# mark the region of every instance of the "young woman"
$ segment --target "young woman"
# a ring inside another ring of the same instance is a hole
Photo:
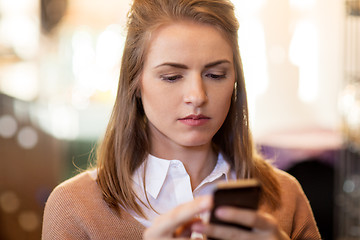
[[[187,240],[192,232],[219,239],[320,239],[310,206],[298,182],[287,174],[274,168],[256,153],[250,134],[245,86],[237,39],[238,23],[235,17],[233,4],[226,0],[134,0],[129,16],[127,37],[123,56],[117,97],[104,139],[98,150],[97,170],[87,171],[59,185],[51,194],[45,208],[43,227],[43,239],[169,239],[180,237]],[[242,224],[253,228],[252,231],[210,224],[205,221],[193,221],[198,217],[210,211],[212,205],[211,190],[214,183],[236,179],[257,178],[263,186],[260,209],[256,211],[225,207],[221,208],[216,212],[217,216],[225,221]],[[186,229],[178,234],[181,228]]]

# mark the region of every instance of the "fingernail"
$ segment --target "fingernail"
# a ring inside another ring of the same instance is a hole
[[[218,208],[217,210],[216,208],[215,215],[220,218],[226,217],[226,210],[222,208]]]
[[[203,240],[204,238],[203,234],[198,232],[192,232],[191,237],[190,235],[190,239]]]
[[[204,233],[205,228],[204,224],[200,223],[196,223],[192,225],[191,230],[194,232],[200,233]]]

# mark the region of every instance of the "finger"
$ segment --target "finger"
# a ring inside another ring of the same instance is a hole
[[[190,221],[198,214],[211,209],[212,204],[212,200],[210,196],[206,196],[204,197],[200,197],[195,199],[195,200],[182,205],[181,205],[173,210],[161,216],[155,220],[155,223],[160,222],[161,222],[162,228],[165,229],[170,229],[174,230],[180,226],[185,224]]]
[[[172,236],[175,231],[179,226],[183,225],[192,219],[198,214],[211,209],[212,203],[212,198],[209,196],[205,196],[194,199],[195,200],[179,206],[171,211],[156,218],[152,226],[146,230],[145,235],[148,239],[152,239],[157,237],[159,238],[167,236]]]
[[[165,237],[158,238],[160,237],[146,238],[144,236],[144,239],[149,240],[174,240],[174,238],[172,237],[166,237],[164,238]],[[176,240],[189,240],[189,238],[176,238]]]
[[[186,236],[190,236],[192,232],[192,230],[191,228],[193,224],[197,222],[201,222],[202,220],[199,218],[196,217],[194,218],[182,225],[176,229],[174,235],[175,237],[179,237],[182,236],[182,237]]]
[[[222,208],[217,209],[216,213],[215,213],[218,218],[224,221],[238,224],[246,226],[251,228],[255,228],[259,230],[273,230],[277,227],[276,221],[271,215],[257,211],[252,210],[235,208],[229,207],[220,207]]]
[[[247,240],[252,239],[256,239],[254,234],[250,231],[235,227],[225,226],[226,225],[205,224],[198,224],[198,223],[194,225],[193,229],[200,232],[204,234],[209,238],[210,237],[217,239],[230,239],[228,240],[238,239]]]

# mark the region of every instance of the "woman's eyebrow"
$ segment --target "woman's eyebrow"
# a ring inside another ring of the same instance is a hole
[[[183,64],[168,62],[164,62],[166,63],[163,63],[155,67],[156,68],[158,68],[164,66],[168,66],[176,68],[184,69],[188,69],[189,68],[185,65]]]
[[[164,66],[168,66],[176,68],[184,69],[188,69],[188,66],[187,66],[183,64],[170,62],[166,62],[156,66],[155,68],[158,68]],[[212,62],[205,65],[205,68],[210,68],[215,66],[218,65],[225,63],[232,63],[228,60],[217,60],[219,61]]]
[[[205,65],[205,68],[209,68],[225,63],[230,63],[228,64],[232,63],[228,60],[218,60],[220,61],[216,61]]]

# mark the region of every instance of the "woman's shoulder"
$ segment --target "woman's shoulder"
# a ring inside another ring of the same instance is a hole
[[[48,199],[45,206],[43,224],[43,239],[141,239],[143,228],[131,215],[124,211],[120,218],[117,212],[110,208],[103,199],[102,192],[96,181],[96,172],[92,171],[86,171],[75,176],[67,180],[60,184],[53,190]]]
[[[93,188],[97,185],[96,180],[96,172],[94,175],[94,171],[85,171],[78,174],[64,181],[54,188],[54,189],[51,194],[52,195],[57,193],[58,192],[72,194],[76,194],[80,195],[85,192],[90,191],[95,189]]]
[[[283,170],[276,168],[275,169],[275,173],[281,189],[283,191],[291,190],[291,192],[293,192],[302,193],[303,191],[301,186],[297,179],[293,176]]]
[[[273,212],[271,210],[270,212],[279,222],[285,232],[293,239],[320,239],[320,236],[316,226],[316,223],[314,219],[310,204],[300,184],[297,179],[288,173],[284,171],[279,169],[275,169],[276,176],[279,183],[281,194],[281,207],[277,210]]]
[[[96,169],[92,170],[89,170],[81,172],[70,178],[64,181],[58,185],[55,189],[60,188],[69,188],[78,187],[83,185],[92,184],[96,184],[96,177],[97,177],[96,173]]]
[[[86,231],[78,223],[79,221],[85,224],[90,215],[88,210],[94,208],[95,205],[92,199],[98,194],[97,191],[96,181],[91,176],[91,172],[87,171],[75,176],[63,182],[56,187],[54,189],[47,200],[44,211],[43,224],[43,228],[42,239],[54,239],[54,236],[61,236],[62,239],[86,239]]]
[[[54,188],[49,197],[46,204],[47,206],[56,204],[54,205],[60,206],[64,208],[74,207],[79,205],[75,203],[88,202],[89,199],[93,199],[97,196],[101,199],[101,191],[97,185],[94,171],[86,171],[81,173],[80,173],[73,177],[64,181]]]
[[[274,167],[273,168],[280,192],[280,197],[279,201],[281,206],[280,209],[284,210],[283,207],[284,205],[288,211],[296,211],[299,202],[308,202],[307,198],[303,190],[301,185],[297,179],[296,178],[285,171]]]

